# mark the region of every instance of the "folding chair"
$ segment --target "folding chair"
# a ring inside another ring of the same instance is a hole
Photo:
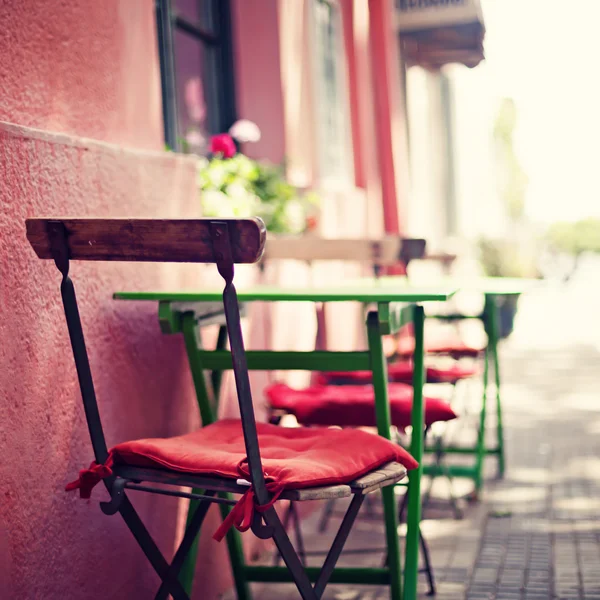
[[[80,496],[88,499],[94,486],[103,480],[111,499],[99,504],[107,516],[119,512],[162,582],[155,598],[189,598],[177,577],[185,558],[196,537],[211,503],[234,505],[214,537],[221,539],[232,525],[241,531],[251,530],[259,539],[273,539],[303,599],[320,599],[366,494],[403,479],[407,469],[418,465],[404,449],[381,437],[362,431],[288,429],[255,422],[236,292],[233,282],[234,263],[256,263],[263,251],[266,230],[260,219],[210,220],[29,219],[26,223],[28,239],[40,259],[53,259],[62,276],[61,294],[95,460],[67,489],[80,489]],[[121,443],[108,450],[101,423],[74,287],[69,275],[70,260],[177,262],[215,263],[225,282],[223,299],[241,419],[218,421],[191,433],[172,438],[138,440]],[[307,500],[335,497],[353,498],[314,585],[302,565],[273,506],[278,499]],[[199,502],[171,563],[166,561],[128,499],[128,490],[194,499]],[[217,494],[225,492],[242,495],[238,502]],[[164,484],[159,489],[142,482]],[[344,456],[352,456],[353,467]],[[192,487],[193,493],[180,490]]]
[[[451,398],[449,404],[453,407],[457,384],[471,379],[479,372],[477,368],[456,361],[448,366],[439,366],[425,365],[425,382],[429,384],[447,384],[452,386]],[[432,419],[425,429],[425,439],[432,439],[434,450],[433,465],[449,482],[449,500],[456,519],[462,518],[462,511],[458,503],[458,499],[454,491],[453,479],[445,462],[445,457],[443,435],[439,433],[433,433],[430,428],[434,421]],[[364,386],[372,382],[372,373],[368,371],[340,372],[321,372],[317,378],[317,383],[321,385],[334,385],[346,387],[350,385]],[[388,365],[388,377],[390,385],[399,384],[408,384],[412,381],[414,369],[411,360],[395,360]],[[422,510],[424,514],[429,502],[434,483],[435,476],[432,475],[428,489],[422,492]],[[326,528],[329,515],[335,500],[330,500],[324,513],[322,523],[322,531]],[[404,512],[406,498],[402,499],[399,515],[401,521]],[[431,398],[425,400],[432,406],[442,401]],[[447,420],[436,418],[434,422]],[[393,402],[393,394],[390,394],[390,401]]]
[[[304,426],[375,427],[375,399],[372,385],[319,385],[299,390],[293,389],[282,383],[277,383],[268,387],[265,392],[272,413],[270,422],[276,422],[280,415],[293,414],[300,425]],[[411,425],[413,387],[405,383],[390,383],[388,390],[390,406],[391,423],[400,430],[404,430]],[[438,422],[445,422],[455,419],[456,415],[448,403],[435,397],[425,397],[425,426],[427,431],[432,424]],[[284,518],[284,526],[293,525],[298,547],[302,548],[301,559],[312,553],[305,550],[299,520],[295,506],[291,503]],[[425,566],[421,571],[425,573],[428,579],[430,596],[435,594],[435,584],[426,539],[420,533],[420,543]],[[321,532],[325,531],[332,513],[336,499],[329,499],[326,504],[319,528]],[[403,516],[405,510],[401,510],[398,515]],[[363,553],[375,549],[363,549]],[[278,564],[279,556],[274,563]]]

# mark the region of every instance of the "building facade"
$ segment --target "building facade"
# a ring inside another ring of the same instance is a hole
[[[362,235],[401,231],[408,181],[406,129],[392,0],[173,0],[169,3],[149,0],[35,0],[1,3],[0,66],[0,251],[1,262],[0,344],[1,446],[0,478],[4,484],[0,528],[0,598],[140,598],[153,595],[158,581],[121,519],[104,517],[96,504],[104,492],[98,489],[90,503],[64,492],[64,486],[92,457],[58,293],[56,269],[36,259],[25,239],[24,219],[46,215],[88,216],[191,217],[200,216],[194,157],[165,151],[165,144],[202,143],[201,136],[223,131],[234,119],[249,118],[261,128],[261,141],[242,149],[254,157],[287,162],[289,176],[297,183],[318,189],[323,197],[322,234]],[[84,265],[73,268],[108,444],[138,437],[175,435],[200,425],[182,340],[161,335],[154,310],[112,301],[114,290],[196,288],[209,280],[210,272],[192,266]],[[211,513],[201,539],[195,591],[196,597],[215,599],[232,584],[225,547],[209,539],[219,515]],[[166,556],[171,555],[181,534],[187,506],[174,498],[136,497],[134,503]],[[275,326],[286,320],[275,315],[271,343],[314,344],[314,331],[307,327],[306,340]],[[250,557],[261,549],[246,535]]]

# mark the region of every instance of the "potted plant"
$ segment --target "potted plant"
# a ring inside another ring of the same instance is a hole
[[[535,254],[513,240],[505,239],[500,240],[496,239],[482,238],[478,244],[480,263],[486,276],[493,277],[532,278],[539,278],[539,273],[535,258]],[[515,316],[517,312],[519,295],[509,295],[498,297],[499,321],[498,326],[500,339],[508,337],[513,330]]]
[[[239,142],[257,141],[260,137],[260,133],[256,125],[248,121],[240,121],[233,125],[230,132],[213,136],[210,141],[210,153],[208,157],[198,157],[198,186],[203,214],[209,217],[243,217],[258,216],[262,218],[270,234],[290,234],[295,235],[314,230],[317,226],[318,198],[314,193],[306,192],[291,184],[285,177],[285,164],[278,165],[252,159],[237,150],[233,137]]]
[[[556,259],[561,254],[572,258],[571,268],[563,276],[564,281],[569,281],[577,268],[581,257],[587,253],[593,253],[600,254],[600,219],[592,217],[573,222],[557,222],[551,225],[546,232],[545,238],[555,263],[561,263]]]

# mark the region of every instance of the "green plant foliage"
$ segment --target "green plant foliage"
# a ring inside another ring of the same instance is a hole
[[[494,125],[493,134],[496,142],[500,192],[506,207],[508,215],[513,222],[519,221],[524,216],[525,202],[525,196],[528,184],[528,178],[520,163],[514,149],[514,134],[517,122],[517,109],[514,101],[510,98],[504,98],[499,108]]]
[[[539,277],[539,273],[534,255],[523,250],[515,243],[508,240],[493,240],[485,238],[479,240],[478,246],[480,255],[480,261],[486,275],[490,277],[505,277],[528,278],[535,278]]]
[[[312,193],[304,194],[285,179],[284,165],[274,165],[253,160],[238,152],[231,158],[214,157],[209,160],[203,158],[199,160],[198,175],[198,183],[203,214],[209,217],[243,217],[258,216],[263,219],[268,231],[275,233],[298,234],[312,227],[318,207],[318,197]]]
[[[546,234],[546,238],[551,245],[557,250],[577,256],[585,252],[593,252],[600,253],[600,219],[591,217],[575,222],[559,222],[551,225]]]

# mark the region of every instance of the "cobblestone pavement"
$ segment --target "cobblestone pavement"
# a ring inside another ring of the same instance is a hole
[[[522,299],[514,335],[502,346],[503,390],[508,468],[504,480],[496,480],[493,459],[488,459],[485,490],[479,503],[465,506],[464,518],[456,520],[448,502],[448,483],[440,479],[435,482],[430,503],[424,515],[423,530],[429,542],[438,589],[438,600],[539,600],[546,599],[579,600],[600,599],[600,316],[595,315],[593,296],[585,281],[573,282],[566,287],[548,286]],[[383,546],[383,527],[378,519],[361,518],[348,544],[348,549]],[[330,585],[324,598],[382,600],[390,596],[383,588]],[[298,597],[294,587],[286,585],[255,586],[255,597],[266,600]],[[307,548],[326,548],[324,537],[316,532],[320,510],[303,521]],[[382,554],[363,552],[346,556],[340,565],[381,565]],[[454,482],[458,494],[469,491],[469,482]],[[468,436],[469,424],[467,419],[457,434],[462,439]],[[477,388],[462,390],[474,401],[479,397]],[[330,532],[337,530],[338,516],[331,522]],[[425,598],[426,586],[424,579],[420,585]]]

